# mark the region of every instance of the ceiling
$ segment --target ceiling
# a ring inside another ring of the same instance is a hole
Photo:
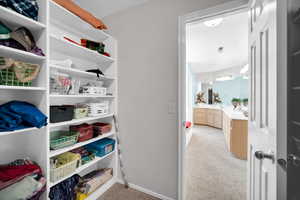
[[[203,24],[203,21],[187,25],[187,61],[189,64],[193,73],[209,72],[218,71],[223,69],[235,67],[239,67],[243,66],[248,63],[248,13],[240,13],[224,17],[223,22],[219,26],[215,27],[208,27]],[[223,52],[221,53],[218,51],[219,47],[223,47]]]
[[[83,8],[90,11],[92,13],[96,16],[100,18],[102,18],[128,8],[142,4],[148,1],[149,0],[73,0],[79,5]]]

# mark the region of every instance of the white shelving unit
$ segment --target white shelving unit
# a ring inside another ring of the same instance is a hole
[[[47,179],[47,191],[42,198],[46,200],[51,188],[75,174],[84,175],[96,169],[107,167],[113,168],[114,174],[112,179],[88,197],[88,200],[95,200],[99,197],[117,181],[118,158],[116,150],[113,152],[103,157],[98,157],[94,160],[80,167],[73,173],[54,183],[50,182],[50,158],[105,138],[116,138],[114,126],[110,133],[64,148],[57,150],[50,150],[50,136],[52,131],[65,130],[71,125],[99,122],[113,123],[113,116],[117,114],[117,53],[117,43],[115,39],[103,31],[94,28],[81,19],[57,4],[50,0],[38,0],[40,10],[39,21],[35,21],[6,8],[0,6],[0,20],[13,29],[24,26],[30,30],[35,38],[38,46],[44,51],[45,56],[40,56],[27,52],[7,47],[0,46],[0,56],[9,57],[20,61],[33,63],[41,65],[41,70],[38,77],[30,87],[12,86],[4,86],[0,85],[0,104],[13,100],[27,101],[37,106],[45,115],[50,116],[50,105],[83,103],[91,101],[109,101],[110,109],[109,114],[95,117],[90,117],[57,123],[49,123],[47,126],[40,129],[32,128],[7,132],[0,132],[0,164],[7,163],[17,159],[29,157],[40,165]],[[111,95],[62,95],[50,94],[49,83],[50,73],[53,70],[68,74],[72,77],[85,80],[101,80]],[[82,38],[106,43],[106,50],[110,53],[111,57],[104,56],[96,52],[72,43],[62,38],[66,36],[78,42]],[[67,68],[60,66],[50,64],[51,59],[55,60],[72,59],[75,68]],[[106,75],[98,77],[93,73],[86,72],[86,70],[98,68]]]

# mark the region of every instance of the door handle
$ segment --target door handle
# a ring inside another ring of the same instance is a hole
[[[255,153],[255,157],[259,160],[268,159],[272,160],[274,163],[275,157],[273,153],[268,154],[263,152],[264,151],[256,151]]]
[[[288,163],[294,165],[292,166],[299,167],[300,165],[300,158],[297,156],[293,154],[289,154],[287,157],[287,161]]]
[[[280,167],[285,171],[287,171],[287,161],[284,159],[278,159],[277,161]]]

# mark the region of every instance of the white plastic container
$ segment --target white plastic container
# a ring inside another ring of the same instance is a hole
[[[89,103],[88,106],[88,116],[93,117],[95,117],[108,114],[109,112],[109,103],[107,102],[104,102],[100,103]]]
[[[82,93],[85,94],[94,94],[101,95],[105,96],[107,91],[107,88],[101,87],[88,86],[84,86],[83,88],[82,86]]]

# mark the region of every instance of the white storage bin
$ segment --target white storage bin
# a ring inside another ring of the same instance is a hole
[[[102,96],[106,95],[107,91],[107,88],[101,87],[85,86],[83,87],[82,88],[82,93],[85,94],[91,94],[104,95]]]
[[[91,117],[95,117],[100,115],[104,115],[109,113],[109,103],[107,102],[103,102],[101,103],[89,103],[88,106],[88,115]]]

